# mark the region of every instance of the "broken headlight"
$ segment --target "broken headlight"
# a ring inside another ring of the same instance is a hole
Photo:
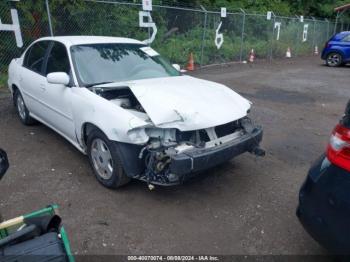
[[[144,144],[148,142],[149,138],[145,130],[145,128],[138,128],[127,131],[127,134],[130,140],[134,142],[136,144]]]

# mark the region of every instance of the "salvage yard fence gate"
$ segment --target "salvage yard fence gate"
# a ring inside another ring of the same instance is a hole
[[[32,41],[40,37],[52,35],[56,36],[67,35],[101,35],[129,37],[144,40],[148,39],[149,44],[172,62],[183,65],[187,64],[189,53],[193,54],[196,64],[201,66],[246,60],[249,52],[254,49],[256,58],[269,60],[284,57],[289,47],[293,56],[313,55],[316,48],[321,49],[326,41],[336,32],[347,30],[349,26],[342,23],[335,23],[326,19],[278,16],[271,12],[267,14],[253,14],[241,9],[227,11],[223,10],[209,11],[203,7],[193,8],[171,6],[170,1],[157,1],[163,4],[154,4],[151,12],[142,12],[142,4],[134,1],[125,2],[109,0],[90,0],[68,1],[53,0],[31,1],[18,0],[14,1],[0,1],[0,84],[1,82],[1,73],[5,73],[11,59],[18,56]]]

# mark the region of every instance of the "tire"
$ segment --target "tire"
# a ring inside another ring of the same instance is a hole
[[[108,188],[115,189],[120,187],[126,184],[131,180],[126,174],[123,168],[121,160],[120,160],[118,147],[116,143],[109,140],[104,133],[97,129],[93,129],[88,136],[87,142],[89,162],[98,181],[104,186]]]
[[[31,117],[29,112],[26,106],[22,96],[19,90],[16,90],[13,97],[14,101],[14,104],[16,108],[17,113],[21,121],[24,125],[33,125],[36,121]]]
[[[338,67],[342,65],[343,63],[343,58],[341,54],[336,52],[331,52],[333,53],[329,53],[326,58],[326,62],[327,66],[332,67]]]

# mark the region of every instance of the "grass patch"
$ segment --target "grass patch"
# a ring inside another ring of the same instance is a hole
[[[7,85],[7,74],[3,73],[0,73],[0,89],[4,89]]]

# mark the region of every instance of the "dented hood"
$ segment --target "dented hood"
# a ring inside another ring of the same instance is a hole
[[[188,76],[180,76],[176,77],[160,78],[131,81],[123,84],[128,86],[134,94],[156,127],[167,128],[176,128],[182,131],[198,130],[225,124],[240,119],[247,115],[247,111],[251,108],[251,103],[246,99],[224,85]]]
[[[250,102],[226,86],[212,82],[203,80],[188,76],[178,76],[180,77],[159,78],[155,79],[139,80],[127,83],[128,85],[145,110],[152,121],[156,126],[167,128],[177,128],[183,131],[202,129],[216,126],[228,123],[246,116],[251,106]]]

